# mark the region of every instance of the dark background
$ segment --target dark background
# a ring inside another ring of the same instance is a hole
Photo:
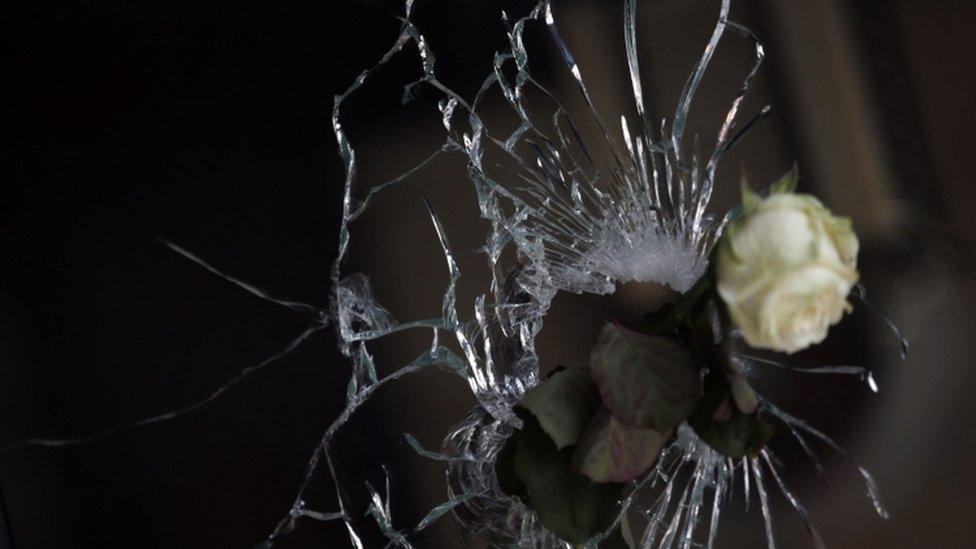
[[[161,246],[156,238],[171,240],[275,295],[325,306],[340,209],[342,171],[330,126],[332,98],[387,49],[398,28],[399,1],[320,0],[316,2],[15,2],[5,8],[5,50],[13,54],[4,88],[5,151],[0,208],[0,445],[32,437],[74,437],[189,404],[204,397],[239,371],[278,351],[306,327],[305,319],[248,295]],[[831,547],[969,547],[976,532],[973,413],[973,253],[976,249],[972,175],[976,51],[970,29],[976,10],[970,1],[742,1],[732,13],[765,40],[769,57],[751,105],[774,104],[774,115],[723,169],[731,189],[742,165],[767,181],[799,160],[806,189],[854,220],[863,241],[862,270],[876,302],[900,323],[916,349],[906,363],[877,318],[860,312],[838,329],[831,347],[799,356],[801,365],[852,359],[876,368],[883,393],[875,399],[849,380],[770,386],[785,403],[806,404],[805,416],[832,433],[876,474],[893,510],[890,523],[875,519],[842,460],[827,459],[841,477],[827,489],[789,451],[790,475]],[[347,371],[328,332],[192,415],[82,445],[60,448],[16,448],[0,454],[0,487],[15,547],[248,547],[263,540],[290,506],[306,463],[323,429],[342,408]],[[503,6],[517,14],[528,2],[418,0],[417,22],[432,41],[445,82],[469,94],[488,72],[491,53],[505,45],[498,16]],[[717,1],[642,1],[641,39],[652,109],[666,113],[714,23]],[[444,269],[414,188],[410,200],[382,207],[365,226],[367,249],[353,261],[390,274],[383,257],[417,256],[418,267],[376,283],[379,293],[410,310],[411,284]],[[611,113],[626,95],[617,3],[565,1],[565,33]],[[391,174],[420,154],[402,144],[404,134],[432,144],[440,139],[422,105],[403,109],[378,86],[349,103],[350,134],[380,155]],[[407,392],[392,395],[351,426],[359,439],[348,452],[349,474],[375,477],[362,458],[402,451],[393,418],[415,404],[441,414],[444,427],[460,419],[470,400],[463,396],[411,400]],[[749,60],[749,45],[732,40],[731,51],[698,101],[705,117],[721,114]],[[444,495],[438,476],[410,478],[409,468],[397,498],[406,528]],[[425,190],[464,239],[461,190],[457,172],[432,172]],[[345,546],[340,526],[309,524],[282,543],[284,547]],[[726,547],[753,547],[762,531],[754,508],[751,515],[730,518]],[[775,507],[782,543],[789,547],[806,542],[799,523],[780,498]],[[380,79],[403,83],[416,73],[416,63],[394,64]],[[452,530],[444,524],[420,546],[451,546]],[[551,54],[532,61],[544,77],[556,69]],[[558,318],[541,349],[561,347]],[[385,241],[390,228],[425,240]],[[561,311],[585,310],[596,302],[569,303]],[[425,439],[435,448],[439,426]]]

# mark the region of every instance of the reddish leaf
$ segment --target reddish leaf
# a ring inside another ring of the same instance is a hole
[[[620,482],[630,481],[646,471],[656,462],[668,435],[648,428],[642,428],[626,425],[617,420],[607,409],[603,408],[596,416],[577,447],[574,457],[574,466],[582,473],[597,483]]]
[[[597,344],[591,351],[590,362],[591,374],[597,386],[603,403],[620,422],[637,427],[652,428],[660,432],[669,432],[688,417],[700,396],[699,371],[690,352],[674,338],[642,334],[608,322],[601,331]]]

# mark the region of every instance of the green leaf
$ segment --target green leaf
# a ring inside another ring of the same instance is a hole
[[[713,370],[706,375],[704,395],[688,421],[702,440],[719,453],[734,459],[756,455],[774,434],[774,428],[757,413],[744,414],[733,401],[733,391],[726,374]]]
[[[608,322],[602,330],[590,357],[590,369],[603,403],[620,422],[636,427],[651,428],[661,433],[669,432],[688,417],[699,398],[699,371],[689,351],[674,338],[645,335]]]
[[[600,406],[600,398],[587,366],[582,365],[560,371],[554,374],[546,381],[528,391],[520,405],[532,412],[542,428],[556,444],[558,450],[577,443]]]
[[[601,483],[612,482],[627,482],[647,471],[657,460],[670,432],[662,434],[653,429],[636,427],[624,424],[617,420],[607,409],[602,408],[577,446],[573,464],[582,473],[595,482]]]
[[[696,432],[702,440],[718,452],[730,458],[737,459],[747,456],[755,456],[774,435],[774,429],[770,424],[756,415],[747,415],[739,413],[733,413],[732,418],[723,423],[716,423],[712,422],[696,427]]]
[[[532,414],[516,409],[523,421],[523,428],[515,432],[509,441],[515,448],[511,463],[513,475],[519,479],[524,490],[517,494],[529,508],[536,512],[542,524],[550,531],[565,541],[576,544],[584,543],[610,526],[618,511],[617,502],[621,495],[623,485],[614,483],[606,484],[595,483],[571,468],[573,448],[558,449]],[[504,475],[498,469],[502,465],[501,456],[495,467],[500,478]]]
[[[515,458],[521,436],[521,430],[516,430],[509,438],[496,457],[495,468],[496,477],[498,481],[500,489],[508,495],[526,499],[526,490],[524,484],[515,472]]]

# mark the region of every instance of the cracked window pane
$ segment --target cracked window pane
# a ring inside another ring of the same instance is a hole
[[[738,112],[765,57],[764,47],[750,30],[730,19],[730,2],[722,2],[717,23],[678,98],[673,118],[651,119],[645,107],[637,44],[637,3],[624,1],[625,52],[635,101],[635,132],[631,130],[628,113],[620,114],[620,137],[614,137],[595,105],[581,69],[559,29],[550,1],[541,1],[523,17],[503,15],[510,47],[495,54],[493,70],[472,99],[459,95],[439,81],[434,51],[412,19],[413,2],[407,2],[400,36],[378,64],[362,73],[347,91],[337,97],[332,122],[347,173],[338,257],[333,269],[333,285],[337,290],[331,315],[338,320],[343,352],[354,365],[344,412],[326,433],[310,468],[310,479],[320,453],[327,463],[337,494],[338,513],[330,516],[345,523],[353,546],[363,545],[342,481],[331,463],[335,430],[381,385],[432,364],[447,365],[466,380],[478,402],[473,415],[447,440],[446,455],[433,455],[410,439],[420,454],[447,462],[451,497],[413,528],[419,531],[447,509],[455,509],[464,531],[484,534],[493,545],[558,546],[563,543],[541,525],[533,512],[499,490],[493,465],[502,444],[521,423],[512,411],[526,390],[541,381],[535,340],[558,292],[612,294],[620,283],[658,283],[684,293],[704,272],[712,245],[728,220],[707,212],[721,158],[753,127],[770,113],[767,106],[740,122]],[[376,301],[364,275],[343,273],[353,225],[379,193],[401,183],[435,157],[429,157],[402,176],[360,188],[356,151],[345,130],[341,106],[378,70],[408,46],[417,47],[423,74],[405,88],[404,102],[412,101],[417,87],[427,85],[441,95],[438,104],[447,137],[439,152],[463,155],[482,219],[490,225],[480,252],[487,256],[491,279],[488,291],[475,296],[473,318],[463,319],[458,312],[458,283],[462,276],[447,233],[429,198],[423,200],[445,257],[449,279],[438,318],[396,324]],[[782,480],[769,448],[758,457],[735,462],[717,455],[686,428],[664,451],[654,470],[632,485],[611,528],[588,543],[596,546],[608,537],[619,522],[639,517],[636,530],[641,546],[694,546],[702,508],[711,508],[707,545],[715,542],[723,498],[737,465],[756,487],[769,546],[776,546],[764,468],[806,524],[816,546],[824,545],[803,507]],[[702,152],[697,137],[688,145],[684,133],[694,98],[725,32],[739,35],[754,48],[754,64],[746,70],[710,152]],[[544,26],[564,67],[571,76],[586,107],[581,114],[598,131],[587,134],[558,96],[534,77],[524,39],[527,27]],[[406,329],[432,329],[430,348],[386,377],[379,376],[367,343]],[[369,513],[392,545],[410,547],[406,532],[394,526],[389,497],[370,487]],[[788,426],[818,467],[820,461],[799,433],[808,433],[848,456],[831,438],[762,400],[759,404]],[[497,94],[518,123],[511,131],[495,130],[482,106]],[[272,535],[272,541],[289,532],[305,505],[303,484],[291,515]],[[871,475],[858,466],[879,516],[887,517]],[[453,336],[460,354],[442,345],[442,335]],[[515,252],[515,264],[499,261],[509,247]],[[686,463],[694,465],[689,477],[678,474]],[[660,493],[654,504],[642,506],[639,502]]]
[[[445,16],[421,0],[391,7],[387,36],[343,43],[368,49],[374,60],[337,88],[333,110],[316,113],[329,123],[341,159],[327,189],[338,196],[337,250],[325,260],[315,224],[288,239],[316,257],[312,274],[295,261],[254,277],[247,245],[225,235],[246,257],[221,256],[221,246],[200,247],[177,231],[154,231],[185,268],[196,266],[209,291],[239,292],[273,313],[275,343],[257,350],[254,331],[199,343],[250,350],[195,387],[190,398],[123,406],[136,421],[63,422],[10,436],[7,456],[126,448],[125,440],[152,440],[152,429],[170,429],[170,437],[218,407],[254,408],[271,431],[303,428],[302,453],[273,484],[290,488],[262,502],[262,516],[276,515],[250,542],[271,546],[308,543],[310,531],[351,546],[563,546],[525,506],[499,491],[493,460],[519,422],[513,404],[558,365],[584,361],[604,318],[643,314],[675,292],[686,292],[705,271],[710,251],[733,212],[741,166],[765,176],[782,171],[797,153],[783,143],[792,130],[767,105],[791,92],[777,77],[808,83],[791,60],[778,60],[774,78],[765,73],[766,36],[804,15],[788,7],[761,8],[722,1],[654,4],[623,0],[613,7],[584,2],[488,2]],[[885,437],[888,449],[899,436],[880,419],[870,435],[848,418],[881,413],[872,394],[889,394],[885,371],[918,335],[920,321],[902,332],[871,303],[899,318],[933,300],[896,301],[899,285],[886,277],[883,259],[869,257],[864,270],[872,280],[856,292],[859,320],[828,347],[790,360],[751,351],[736,355],[737,365],[758,384],[762,407],[781,424],[777,442],[752,459],[732,460],[717,454],[684,425],[651,471],[628,486],[616,524],[627,521],[640,547],[793,545],[799,538],[818,547],[846,540],[843,530],[818,528],[837,493],[865,494],[865,509],[889,518],[878,492],[902,489],[876,480],[860,463],[881,464],[886,456],[860,442]],[[893,198],[870,177],[884,172],[884,161],[865,162],[865,195],[830,181],[832,164],[813,149],[813,181],[834,193],[880,249]],[[836,391],[853,402],[850,413],[818,411],[818,397]],[[304,360],[312,366],[283,375],[287,388],[263,387],[262,378]],[[905,261],[940,280],[948,278],[936,260]],[[334,338],[341,359],[310,359],[310,347],[321,351]],[[842,477],[829,495],[808,481]],[[291,393],[289,412],[265,409]],[[260,386],[245,399],[224,403],[250,384]],[[308,278],[294,299],[287,280]],[[116,475],[114,491],[138,489]],[[253,522],[236,507],[229,523]],[[13,520],[23,516],[17,485]],[[232,459],[245,460],[251,449],[242,448]],[[248,492],[236,478],[231,491]],[[866,286],[881,289],[867,301]],[[304,393],[315,380],[324,389]],[[881,476],[898,478],[893,465]],[[605,542],[610,530],[588,544]],[[258,447],[281,445],[266,438]]]

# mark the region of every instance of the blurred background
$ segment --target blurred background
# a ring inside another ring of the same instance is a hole
[[[9,63],[3,123],[7,136],[0,214],[0,446],[30,437],[81,437],[201,400],[244,368],[275,354],[307,327],[305,319],[250,296],[160,245],[156,238],[173,240],[224,270],[276,295],[325,307],[339,219],[342,170],[330,126],[332,98],[386,51],[398,31],[398,1],[324,0],[316,2],[15,2],[4,8]],[[974,362],[976,195],[970,173],[976,118],[976,51],[971,37],[976,5],[968,1],[744,0],[734,3],[731,18],[750,27],[766,45],[767,61],[743,110],[745,118],[770,103],[774,113],[723,162],[715,204],[718,213],[734,203],[740,171],[765,184],[799,163],[802,191],[818,194],[834,211],[852,217],[863,245],[860,266],[872,302],[891,316],[913,345],[907,361],[882,320],[862,305],[835,330],[829,342],[788,359],[793,365],[860,364],[873,368],[882,392],[875,396],[854,378],[765,372],[757,383],[768,398],[833,436],[875,475],[892,516],[888,522],[875,516],[854,468],[824,447],[820,450],[833,482],[824,484],[793,442],[783,435],[773,446],[787,468],[786,475],[830,547],[970,548],[976,535],[976,415],[970,410],[976,381]],[[325,333],[193,414],[82,445],[59,448],[18,448],[0,453],[0,487],[9,537],[0,547],[250,547],[262,541],[290,507],[309,457],[324,429],[343,407],[348,368]],[[448,277],[420,197],[425,194],[441,215],[465,275],[460,301],[465,315],[489,278],[480,246],[484,228],[460,158],[447,158],[385,195],[354,229],[349,271],[369,271],[379,299],[402,321],[436,315]],[[400,434],[409,430],[432,450],[474,403],[463,382],[432,369],[384,390],[349,424],[335,447],[351,491],[383,480],[382,462],[393,471],[394,522],[406,529],[446,497],[442,468],[413,454]],[[361,181],[374,183],[404,171],[440,145],[444,136],[429,91],[402,108],[399,87],[417,77],[419,66],[412,51],[393,62],[349,102],[343,121],[360,152]],[[668,116],[716,21],[718,0],[641,0],[638,37],[647,100],[655,117]],[[506,45],[500,10],[521,15],[532,2],[418,0],[416,21],[431,42],[443,82],[469,97],[489,72],[492,53]],[[621,31],[622,3],[604,0],[556,1],[556,17],[606,120],[633,115]],[[661,293],[651,288],[627,288],[610,297],[559,296],[537,344],[544,368],[582,360],[606,316],[640,315]],[[690,132],[700,133],[706,150],[753,57],[750,42],[728,33],[694,103]],[[758,547],[764,540],[756,501],[748,511],[738,502],[724,516],[720,547]],[[563,97],[575,94],[539,27],[528,35],[533,71]],[[307,522],[280,547],[343,547],[348,542],[341,525]],[[373,351],[386,374],[430,344],[426,336],[380,343]],[[773,509],[780,547],[810,546],[803,524],[780,496]],[[462,547],[449,518],[417,538],[418,547]],[[308,495],[316,507],[330,511],[333,496],[325,483]],[[368,548],[383,543],[367,527]]]

